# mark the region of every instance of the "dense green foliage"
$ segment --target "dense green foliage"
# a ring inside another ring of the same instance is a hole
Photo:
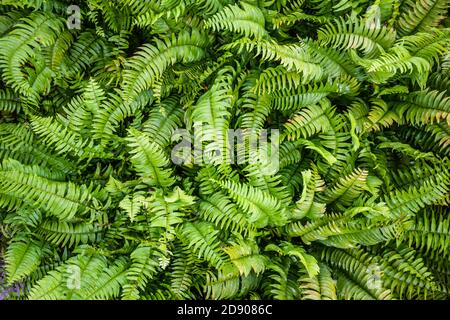
[[[0,9],[0,256],[7,280],[0,288],[23,282],[25,292],[20,298],[46,299],[447,299],[449,290],[450,202],[450,37],[449,0],[134,0],[3,0]],[[267,175],[261,162],[233,164],[216,162],[174,164],[170,159],[175,143],[170,137],[179,127],[193,132],[200,123],[205,129],[197,138],[209,142],[230,128],[258,132],[271,128],[280,130],[280,170]],[[70,28],[68,6],[79,5],[80,28]]]

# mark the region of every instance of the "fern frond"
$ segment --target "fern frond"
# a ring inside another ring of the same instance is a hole
[[[306,271],[310,277],[316,277],[320,270],[317,261],[314,256],[307,254],[304,248],[286,241],[282,241],[279,245],[274,244],[270,244],[266,246],[265,251],[275,251],[282,256],[287,256],[291,258],[295,262],[299,261],[303,266]]]
[[[240,2],[242,8],[237,5],[230,5],[225,7],[207,20],[206,19],[205,25],[215,31],[223,30],[223,29],[250,37],[259,38],[268,38],[268,33],[264,27],[265,23],[265,19],[263,13],[259,8],[245,2]]]
[[[393,297],[392,292],[381,283],[373,283],[378,279],[373,277],[371,269],[376,267],[371,257],[358,250],[348,250],[324,248],[321,253],[321,258],[333,269],[338,269],[337,286],[339,297],[347,299],[364,300],[391,300]]]
[[[89,31],[82,32],[69,49],[68,52],[64,57],[61,63],[60,68],[60,73],[67,76],[65,77],[71,78],[82,72],[100,58],[101,54],[106,50],[106,45],[104,39],[96,35],[92,30],[87,30]]]
[[[175,245],[173,261],[171,268],[171,289],[177,298],[184,299],[189,299],[193,298],[193,294],[192,290],[195,284],[195,275],[197,272],[196,261],[192,256],[189,250],[180,244]]]
[[[360,60],[359,62],[367,71],[368,75],[374,83],[385,83],[392,77],[401,73],[408,73],[410,77],[420,83],[421,79],[419,78],[426,76],[431,70],[431,64],[425,59],[421,57],[411,55],[411,54],[404,46],[397,46],[392,48],[389,52],[384,53],[376,59],[368,60]]]
[[[135,194],[130,195],[132,196],[127,196],[120,201],[119,206],[122,209],[126,212],[132,223],[135,219],[136,215],[140,212],[141,208],[146,206],[148,201],[143,195],[137,193]]]
[[[367,181],[368,171],[358,168],[348,176],[341,177],[335,184],[332,188],[329,188],[322,194],[319,197],[323,202],[328,203],[332,203],[332,202],[346,206],[352,203],[365,189],[367,185]]]
[[[405,236],[409,246],[412,246],[417,249],[422,251],[431,256],[439,256],[448,257],[449,253],[448,251],[450,239],[450,222],[448,213],[444,207],[429,207],[422,210],[416,215],[414,224],[406,231]]]
[[[334,93],[341,94],[349,93],[352,91],[358,91],[350,86],[355,84],[350,82],[350,85],[344,81],[334,81],[334,82],[314,84],[314,86],[309,85],[307,86],[301,86],[296,90],[289,91],[287,90],[276,91],[271,94],[273,108],[281,110],[296,110],[306,106],[316,104],[329,95]]]
[[[316,168],[312,168],[315,170],[307,170],[302,172],[303,182],[303,188],[300,199],[296,202],[296,206],[293,211],[293,217],[296,219],[302,219],[303,217],[307,217],[313,220],[323,215],[326,209],[325,204],[318,201],[316,201],[316,194],[324,190],[324,183],[321,179],[318,173]]]
[[[434,0],[430,1],[420,0],[408,0],[403,3],[400,8],[401,12],[396,25],[396,28],[401,36],[412,34],[419,31],[427,31],[429,27],[434,27],[438,26],[441,20],[445,18],[449,4],[447,0]]]
[[[426,299],[435,295],[439,295],[441,288],[436,284],[430,271],[428,271],[426,266],[421,258],[415,258],[415,251],[408,248],[400,247],[395,250],[383,250],[383,254],[382,259],[379,263],[382,270],[383,285],[391,289],[401,299]]]
[[[404,189],[395,190],[387,194],[386,195],[384,200],[389,207],[392,214],[398,216],[403,214],[410,215],[414,214],[427,205],[429,205],[443,201],[448,198],[449,178],[446,172],[442,172],[434,176],[419,183],[415,186],[410,186]]]
[[[41,261],[43,254],[43,250],[42,245],[32,240],[25,241],[19,241],[11,243],[8,247],[5,256],[6,268],[8,283],[11,284],[17,281],[22,279],[26,276],[30,275],[39,265]]]
[[[237,203],[248,215],[248,221],[253,224],[258,228],[262,228],[268,225],[277,226],[285,224],[287,220],[286,214],[282,208],[280,201],[268,193],[249,185],[228,180],[223,182],[217,181],[220,186],[227,191],[230,195]]]
[[[376,99],[371,100],[371,107],[367,118],[369,122],[366,126],[366,130],[371,131],[378,131],[385,127],[390,127],[393,123],[398,122],[400,119],[398,115],[395,111],[393,107],[388,105],[384,100],[378,98],[374,98]]]
[[[31,123],[33,131],[42,138],[43,143],[51,147],[59,154],[70,152],[74,155],[82,159],[87,158],[107,158],[112,157],[112,155],[103,151],[99,146],[95,146],[93,140],[84,137],[77,133],[70,130],[51,118],[47,118],[36,116],[31,116]]]
[[[319,241],[324,244],[340,248],[353,248],[358,244],[371,245],[375,244],[399,237],[404,231],[406,223],[404,218],[395,220],[384,219],[380,222],[371,222],[363,218],[355,218],[359,213],[370,212],[374,209],[361,207],[348,210],[342,214],[329,214],[315,220],[309,222],[303,225],[299,222],[288,225],[286,229],[287,233],[291,236],[300,236],[305,243],[309,243],[313,241]]]
[[[36,283],[30,290],[29,299],[34,300],[67,300],[113,298],[117,296],[121,287],[124,283],[124,275],[125,261],[122,259],[117,260],[108,268],[106,258],[98,256],[90,256],[76,255],[65,262]]]
[[[10,90],[0,90],[0,111],[16,112],[20,112],[23,108],[20,97],[16,95]]]
[[[97,299],[104,300],[109,299],[113,299],[119,297],[122,287],[126,283],[126,279],[128,263],[125,259],[120,259],[120,258],[116,260],[115,259],[114,263],[107,268],[103,270],[97,279],[93,283],[89,283],[87,289],[84,289],[85,293],[81,296],[86,300]]]
[[[150,110],[148,118],[143,125],[143,131],[156,138],[154,139],[161,147],[165,147],[171,143],[170,138],[175,129],[181,126],[181,121],[183,114],[183,110],[180,108],[178,99],[175,97],[170,97],[163,101],[162,101],[160,105],[156,106]]]
[[[301,298],[301,290],[298,284],[297,272],[295,272],[294,268],[294,264],[291,259],[285,259],[282,264],[270,263],[267,268],[273,271],[269,276],[267,280],[267,289],[265,290],[269,296],[273,299],[282,300],[295,300]]]
[[[73,163],[53,154],[44,146],[37,139],[29,128],[18,126],[14,124],[0,124],[0,157],[6,159],[11,158],[25,164],[30,165],[34,164],[53,168],[55,172],[70,173],[76,171]]]
[[[117,140],[117,136],[114,133],[118,128],[121,122],[122,122],[128,117],[133,115],[150,103],[152,99],[151,94],[145,91],[140,94],[129,104],[125,104],[119,96],[114,94],[110,94],[107,101],[105,101],[95,114],[92,122],[93,139],[101,139],[101,145],[106,146],[108,142]]]
[[[293,71],[289,71],[283,66],[278,66],[274,68],[268,68],[264,70],[260,73],[259,77],[254,85],[254,93],[261,95],[269,94],[273,92],[273,91],[285,89],[288,91],[298,87],[299,85],[304,83],[304,79],[300,75],[298,72]],[[256,98],[260,98],[258,95]]]
[[[21,165],[20,163],[8,161],[4,161],[0,169],[0,190],[23,201],[29,202],[34,206],[46,210],[51,214],[62,220],[68,220],[74,217],[77,212],[84,213],[88,211],[94,212],[101,208],[98,200],[94,198],[90,189],[83,185],[80,186],[70,182],[62,182],[53,180],[39,176],[35,169]]]
[[[122,300],[138,299],[142,290],[145,290],[146,285],[151,278],[159,271],[159,265],[157,259],[162,255],[151,246],[139,245],[131,254],[131,264],[126,273],[126,282],[123,287],[122,296]]]
[[[356,77],[357,79],[361,79],[361,74],[358,66],[354,64],[348,56],[338,50],[320,45],[320,42],[313,41],[308,39],[303,42],[307,50],[313,58],[315,60],[323,67],[324,71],[324,75],[326,75],[330,78],[344,77],[347,76]]]
[[[259,254],[259,250],[256,242],[249,240],[244,240],[241,236],[235,241],[237,242],[232,242],[230,246],[223,249],[229,256],[232,264],[234,264],[239,271],[240,275],[247,277],[252,271],[256,274],[260,274],[264,272],[265,268],[265,263],[266,261],[263,255]]]
[[[207,274],[205,289],[206,297],[212,299],[228,299],[235,296],[240,297],[245,296],[248,292],[256,287],[258,283],[258,277],[254,273],[250,273],[248,277],[241,276],[236,266],[230,263],[227,263],[221,267],[217,274],[217,275],[211,272]]]
[[[104,227],[98,224],[93,223],[81,222],[77,223],[64,221],[52,220],[49,219],[40,224],[38,230],[38,234],[50,243],[60,246],[65,246],[72,247],[82,243],[82,244],[99,242],[103,237]]]
[[[346,50],[351,49],[360,49],[368,57],[370,57],[383,52],[392,46],[395,40],[395,31],[386,27],[373,27],[369,26],[362,20],[356,20],[352,21],[351,19],[347,22],[341,17],[340,19],[326,25],[318,31],[318,39],[322,44]]]
[[[268,61],[277,61],[289,71],[296,71],[302,74],[305,82],[313,80],[320,80],[323,75],[323,68],[316,62],[315,62],[304,46],[300,45],[292,44],[281,45],[272,40],[261,40],[255,41],[247,38],[243,38],[223,46],[222,50],[227,50],[237,48],[240,54],[243,50],[252,51],[263,60]]]
[[[125,103],[129,101],[142,91],[150,89],[155,80],[161,76],[164,70],[178,62],[187,63],[198,61],[206,55],[206,48],[210,41],[208,36],[195,30],[192,33],[184,32],[170,38],[162,40],[157,40],[155,46],[148,44],[141,47],[141,51],[137,52],[134,57],[129,60],[123,74],[123,90]]]
[[[289,27],[299,22],[304,20],[309,22],[324,23],[329,21],[329,18],[326,16],[318,16],[309,14],[299,10],[300,11],[290,11],[289,13],[283,14],[279,13],[272,18],[272,23],[276,29],[280,29],[285,27]]]
[[[158,186],[165,187],[172,185],[175,182],[171,176],[171,171],[165,168],[169,165],[169,161],[166,156],[158,145],[150,140],[150,138],[145,134],[134,129],[129,129],[129,137],[125,139],[128,142],[131,149],[130,153],[132,154],[131,160],[136,170],[142,178],[145,183]]]
[[[149,200],[148,209],[149,213],[151,213],[150,223],[150,227],[155,228],[162,228],[162,235],[163,239],[159,241],[163,243],[172,241],[176,234],[176,226],[181,224],[185,215],[190,211],[189,207],[193,205],[195,201],[195,197],[190,196],[177,186],[171,193],[164,195],[157,190]]]
[[[324,133],[330,130],[332,126],[330,119],[334,116],[335,108],[333,108],[328,104],[322,103],[319,105],[313,105],[309,107],[304,107],[297,113],[284,125],[285,131],[284,135],[286,136],[289,141],[294,141],[300,138],[308,138],[319,133]]]
[[[190,223],[188,222],[183,225],[180,233],[181,239],[190,250],[198,256],[198,258],[203,258],[213,266],[219,269],[226,261],[224,256],[220,249],[221,244],[218,238],[219,229],[218,231],[211,223],[206,222]]]
[[[61,19],[52,14],[46,13],[34,12],[27,17],[22,19],[21,23],[15,25],[15,28],[5,37],[1,38],[0,43],[0,67],[3,72],[3,77],[4,81],[21,94],[33,96],[36,92],[25,78],[22,69],[24,64],[30,61],[34,56],[34,49],[44,46],[52,45],[61,31],[63,23]]]
[[[0,11],[0,299],[95,300],[271,299],[314,300],[359,299],[445,300],[449,298],[450,192],[450,24],[448,0],[114,0],[86,0],[70,5],[69,0],[1,0]]]
[[[300,278],[300,287],[302,290],[302,299],[309,300],[337,300],[336,287],[336,281],[332,277],[331,273],[328,267],[324,263],[319,263],[320,270],[319,274],[315,277],[311,277],[307,276]]]
[[[450,44],[450,31],[447,29],[442,30],[438,29],[436,29],[426,32],[420,32],[410,36],[401,37],[403,38],[398,42],[405,46],[405,47],[413,56],[425,59],[432,65],[435,63],[439,63],[441,57],[448,51],[448,47]]]
[[[403,97],[401,101],[394,104],[394,109],[399,115],[402,118],[406,121],[412,124],[432,124],[442,120],[450,121],[450,98],[446,96],[444,92],[432,91],[425,90],[411,93],[407,97]]]
[[[217,227],[228,230],[245,234],[252,231],[253,227],[248,221],[246,216],[238,210],[226,195],[220,192],[217,192],[208,197],[202,198],[199,204],[199,213],[204,220],[214,223]]]

